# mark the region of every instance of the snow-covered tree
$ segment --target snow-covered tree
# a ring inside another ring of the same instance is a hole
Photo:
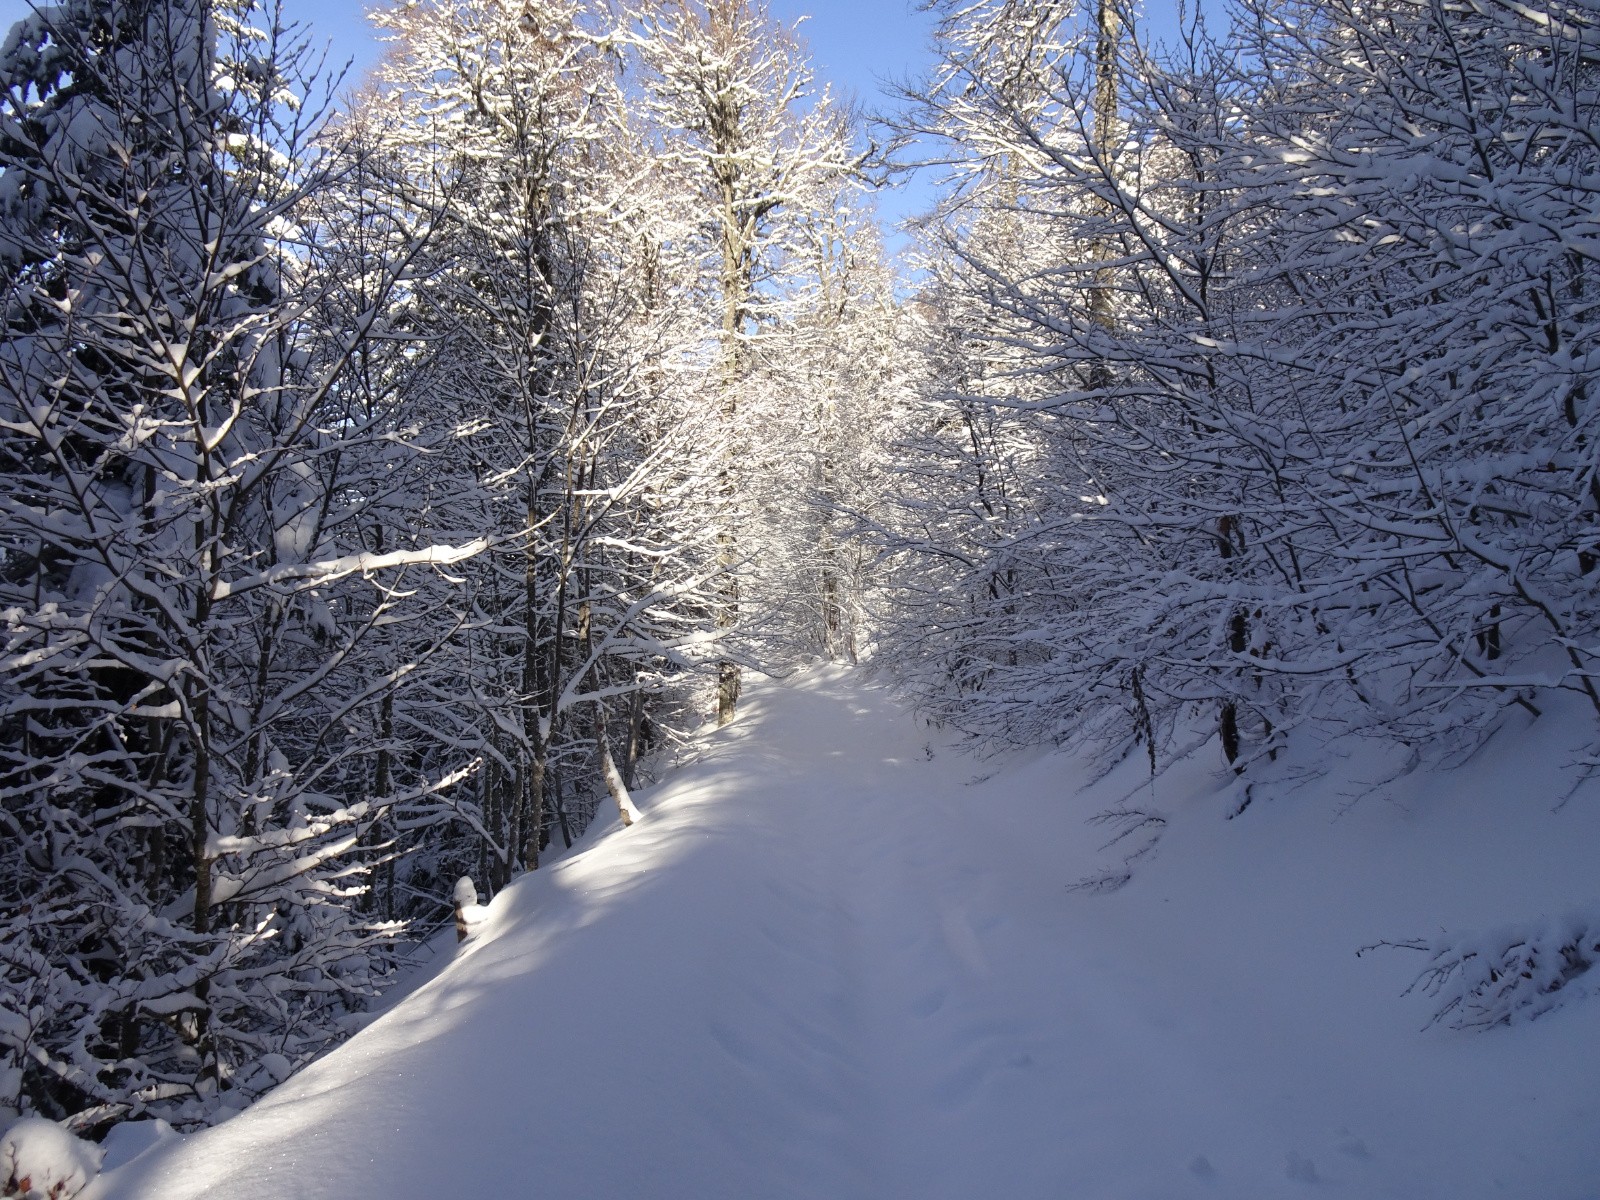
[[[875,584],[870,551],[859,532],[875,518],[885,482],[894,469],[884,456],[885,438],[909,390],[906,317],[873,213],[857,183],[842,186],[833,206],[805,217],[803,251],[796,259],[807,266],[808,280],[800,295],[786,353],[774,365],[768,384],[783,400],[792,433],[757,445],[752,459],[759,468],[758,497],[769,533],[760,559],[748,574],[752,600],[776,629],[769,637],[776,657],[814,654],[855,663],[873,634],[869,613]]]
[[[485,764],[475,783],[486,879],[498,889],[518,865],[534,867],[553,828],[570,841],[587,820],[596,788],[625,789],[653,725],[649,710],[698,657],[694,644],[705,623],[708,531],[685,507],[716,455],[716,431],[678,395],[693,348],[684,343],[686,289],[670,258],[678,250],[671,207],[656,204],[657,191],[606,33],[607,14],[577,5],[514,6],[478,0],[465,4],[411,6],[387,16],[395,41],[380,102],[393,120],[387,138],[418,188],[440,196],[443,221],[416,291],[418,322],[426,343],[407,387],[436,426],[458,431],[435,465],[436,518],[495,530],[496,548],[466,572],[467,618],[453,644],[452,742],[472,746]]]
[[[954,681],[970,695],[946,708],[986,735],[1024,738],[1105,735],[1113,747],[1208,719],[1236,767],[1273,753],[1293,731],[1376,733],[1433,749],[1471,745],[1509,706],[1536,712],[1538,688],[1569,689],[1592,702],[1590,576],[1586,260],[1590,197],[1583,181],[1593,126],[1588,16],[1567,6],[1306,3],[1285,9],[1246,5],[1220,41],[1196,24],[1163,56],[1144,52],[1129,15],[1041,2],[942,9],[945,54],[910,123],[947,140],[958,170],[925,303],[940,317],[927,359],[934,384],[918,471],[947,483],[910,496],[891,538],[906,586],[949,615],[901,621],[907,678],[932,697]],[[1115,77],[1115,117],[1103,84]]]
[[[825,90],[817,95],[808,61],[793,36],[751,0],[669,0],[641,9],[633,42],[644,71],[643,102],[657,139],[660,166],[673,185],[697,203],[697,245],[708,290],[714,298],[716,325],[706,340],[716,364],[706,383],[729,439],[708,504],[717,514],[722,575],[716,622],[733,645],[743,613],[741,576],[745,564],[763,556],[762,513],[746,492],[764,435],[773,446],[784,444],[784,410],[764,384],[788,352],[796,281],[816,266],[805,254],[806,221],[814,213],[832,211],[839,184],[860,166],[846,114]],[[717,721],[724,724],[734,716],[740,689],[739,657],[730,650],[719,663]]]
[[[2,52],[0,450],[9,484],[0,500],[0,615],[0,785],[5,821],[0,1046],[22,1106],[89,1125],[144,1110],[199,1121],[265,1087],[341,1033],[340,1017],[371,988],[375,937],[348,903],[362,887],[361,837],[402,790],[371,792],[368,745],[353,734],[393,683],[365,657],[374,632],[405,608],[405,576],[467,558],[478,546],[403,546],[374,554],[361,540],[359,513],[391,429],[364,416],[348,378],[357,348],[380,327],[405,256],[392,257],[368,278],[360,305],[303,234],[308,205],[350,160],[312,147],[318,109],[298,96],[300,53],[271,12],[207,0],[130,4],[80,0],[38,11],[14,28]],[[331,303],[348,317],[336,331],[317,321]]]

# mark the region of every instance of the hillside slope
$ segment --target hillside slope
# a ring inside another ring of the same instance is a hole
[[[673,1200],[1111,1200],[1314,1195],[1452,1200],[1494,1196],[1571,1200],[1600,1196],[1600,1003],[1575,1004],[1532,1023],[1476,1035],[1423,1027],[1429,1004],[1398,995],[1422,964],[1404,950],[1355,957],[1365,943],[1533,917],[1595,898],[1600,796],[1588,791],[1552,812],[1553,752],[1525,734],[1526,760],[1407,780],[1350,806],[1329,779],[1255,804],[1230,822],[1223,775],[1194,763],[1144,785],[1133,762],[1087,790],[1071,758],[1044,754],[985,763],[957,754],[860,677],[830,670],[755,689],[738,723],[707,738],[699,759],[640,797],[640,824],[596,830],[576,852],[497,897],[488,925],[442,972],[346,1044],[219,1129],[166,1143],[101,1179],[90,1200],[513,1197]],[[1120,892],[1093,895],[1066,887],[1105,863],[1105,833],[1084,820],[1127,794],[1168,817],[1161,844]]]

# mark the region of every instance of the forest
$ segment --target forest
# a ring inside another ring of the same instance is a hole
[[[413,0],[374,14],[388,49],[369,80],[330,72],[317,35],[256,0],[63,0],[37,5],[0,48],[0,1116],[36,1113],[90,1136],[137,1117],[193,1128],[224,1119],[349,1035],[417,930],[448,921],[452,884],[469,874],[492,896],[631,796],[696,732],[735,720],[744,682],[826,660],[861,665],[975,750],[1070,746],[1106,767],[1136,758],[1150,775],[1207,754],[1249,786],[1290,748],[1381,743],[1408,769],[1464,763],[1509,723],[1574,711],[1600,745],[1600,11],[1588,0],[1230,0],[1153,44],[1124,0],[934,0],[936,64],[888,112],[862,113],[816,79],[802,38],[749,0]],[[938,176],[938,197],[892,256],[872,194],[913,168]],[[1572,978],[1594,958],[1579,939],[1561,950]]]

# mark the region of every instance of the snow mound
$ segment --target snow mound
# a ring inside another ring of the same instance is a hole
[[[478,891],[472,878],[464,875],[456,884],[452,895],[458,940],[464,940],[478,932],[489,913],[488,907],[478,903]]]
[[[0,1195],[26,1200],[67,1200],[81,1191],[99,1172],[103,1155],[100,1148],[75,1136],[54,1122],[38,1118],[24,1118],[13,1125],[0,1140],[0,1170],[5,1176]]]

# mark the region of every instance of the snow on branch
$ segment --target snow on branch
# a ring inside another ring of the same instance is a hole
[[[1381,942],[1358,950],[1358,955],[1379,948],[1399,948],[1423,951],[1430,960],[1404,993],[1420,992],[1438,1002],[1428,1025],[1444,1024],[1455,1030],[1480,1030],[1533,1020],[1567,1004],[1590,997],[1600,991],[1600,973],[1591,970],[1600,960],[1600,909],[1431,941]]]
[[[287,584],[316,584],[329,582],[354,574],[368,575],[395,568],[420,565],[443,566],[461,562],[482,552],[490,545],[490,539],[481,537],[458,546],[438,545],[419,550],[402,550],[385,553],[358,553],[318,562],[285,564],[236,580],[218,580],[213,587],[213,599],[218,600],[263,587],[277,587]]]

